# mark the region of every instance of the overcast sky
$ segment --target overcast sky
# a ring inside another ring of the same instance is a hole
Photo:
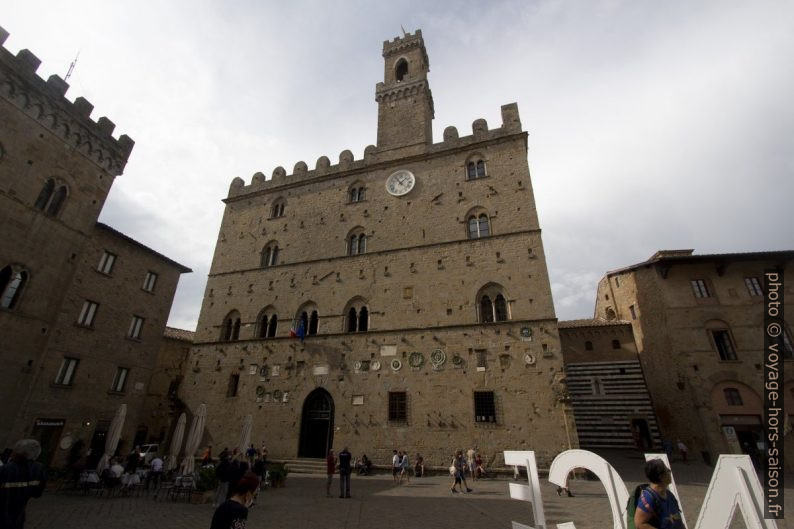
[[[364,147],[376,142],[375,84],[383,79],[382,42],[421,27],[432,67],[429,76],[435,104],[434,138],[440,141],[444,127],[454,124],[462,135],[470,134],[472,121],[483,116],[492,128],[501,125],[500,105],[517,101],[529,142],[529,160],[557,314],[560,319],[592,317],[597,282],[606,271],[645,260],[657,249],[692,248],[701,253],[794,249],[794,1],[639,1],[339,2],[79,1],[2,0],[0,23],[11,35],[4,46],[14,52],[27,47],[42,60],[39,75],[65,74],[76,53],[80,53],[67,98],[85,97],[96,106],[92,118],[107,116],[137,143],[124,173],[115,182],[100,220],[195,270],[182,277],[168,324],[194,330],[230,181],[283,166],[289,171],[302,159],[313,169],[318,156],[327,155],[334,163],[345,148],[361,159]]]

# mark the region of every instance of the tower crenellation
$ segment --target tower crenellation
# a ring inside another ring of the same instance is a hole
[[[107,117],[100,117],[98,121],[92,120],[90,116],[94,108],[92,104],[81,96],[71,102],[65,97],[70,85],[58,75],[51,75],[46,81],[36,73],[41,63],[40,59],[28,49],[22,49],[15,55],[3,46],[10,33],[0,27],[0,61],[8,68],[3,68],[0,74],[0,94],[17,107],[67,143],[78,149],[96,164],[117,175],[122,173],[135,142],[127,135],[122,135],[117,139],[112,136],[115,126]]]

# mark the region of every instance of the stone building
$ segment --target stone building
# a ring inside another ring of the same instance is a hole
[[[794,251],[694,255],[692,250],[658,251],[646,261],[610,272],[599,282],[595,310],[596,317],[612,320],[619,319],[631,322],[639,354],[662,433],[669,440],[681,439],[693,455],[712,462],[719,453],[748,453],[757,461],[764,448],[762,429],[763,405],[763,279],[765,270],[779,269],[792,278]],[[785,407],[790,415],[794,406],[794,373],[789,369],[784,378]],[[788,324],[784,330],[785,363],[788,368],[794,356],[791,329]],[[794,309],[790,301],[794,288],[790,283],[786,288],[785,310],[790,315]],[[786,446],[793,450],[792,435],[787,435]]]
[[[461,137],[453,126],[445,128],[442,141],[432,142],[434,104],[428,80],[429,63],[421,31],[383,43],[384,79],[375,87],[378,110],[377,145],[369,145],[359,161],[346,149],[334,165],[323,155],[310,171],[304,161],[296,163],[291,175],[278,166],[269,180],[258,172],[247,185],[238,177],[231,184],[181,396],[190,409],[207,403],[207,443],[236,446],[244,416],[253,415],[253,443],[266,442],[273,457],[323,457],[328,448],[348,446],[356,454],[366,453],[377,463],[390,463],[392,448],[423,453],[430,465],[448,465],[452,449],[476,446],[498,465],[503,449],[535,448],[542,464],[577,442],[571,416],[565,411],[560,342],[527,160],[527,134],[522,130],[516,103],[502,106],[502,124],[490,130],[484,119],[474,121],[471,134]]]
[[[72,103],[64,97],[69,85],[54,74],[46,82],[35,74],[40,62],[28,49],[14,55],[0,46],[0,196],[0,221],[4,235],[0,244],[0,378],[0,406],[8,411],[0,425],[0,441],[6,447],[22,436],[32,435],[43,441],[43,462],[61,462],[69,446],[78,439],[98,444],[105,424],[122,402],[128,403],[129,413],[125,438],[129,443],[145,425],[140,413],[149,377],[157,355],[179,275],[190,270],[97,221],[114,178],[122,173],[134,143],[128,136],[111,137],[115,125],[105,117],[92,121],[92,105],[80,96]],[[0,28],[1,46],[9,34]]]
[[[558,325],[566,373],[566,382],[572,403],[580,448],[592,450],[609,449],[632,449],[647,450],[662,448],[662,443],[652,404],[638,356],[630,321],[593,319],[560,321]]]

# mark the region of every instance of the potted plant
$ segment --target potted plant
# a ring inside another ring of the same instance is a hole
[[[215,467],[211,465],[207,465],[198,469],[197,474],[196,489],[191,496],[191,503],[198,504],[203,504],[212,500],[213,492],[218,487],[218,481]]]
[[[270,483],[273,488],[279,488],[284,486],[288,472],[286,465],[282,463],[270,463],[268,466],[268,472]]]

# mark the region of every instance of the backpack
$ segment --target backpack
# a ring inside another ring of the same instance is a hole
[[[626,507],[626,525],[627,529],[636,529],[634,520],[635,512],[642,493],[645,489],[649,489],[650,485],[646,483],[637,486],[635,489],[634,494],[629,496]],[[658,514],[661,512],[661,505],[659,495],[652,491],[654,514],[649,523],[654,527],[659,528],[659,523]]]

